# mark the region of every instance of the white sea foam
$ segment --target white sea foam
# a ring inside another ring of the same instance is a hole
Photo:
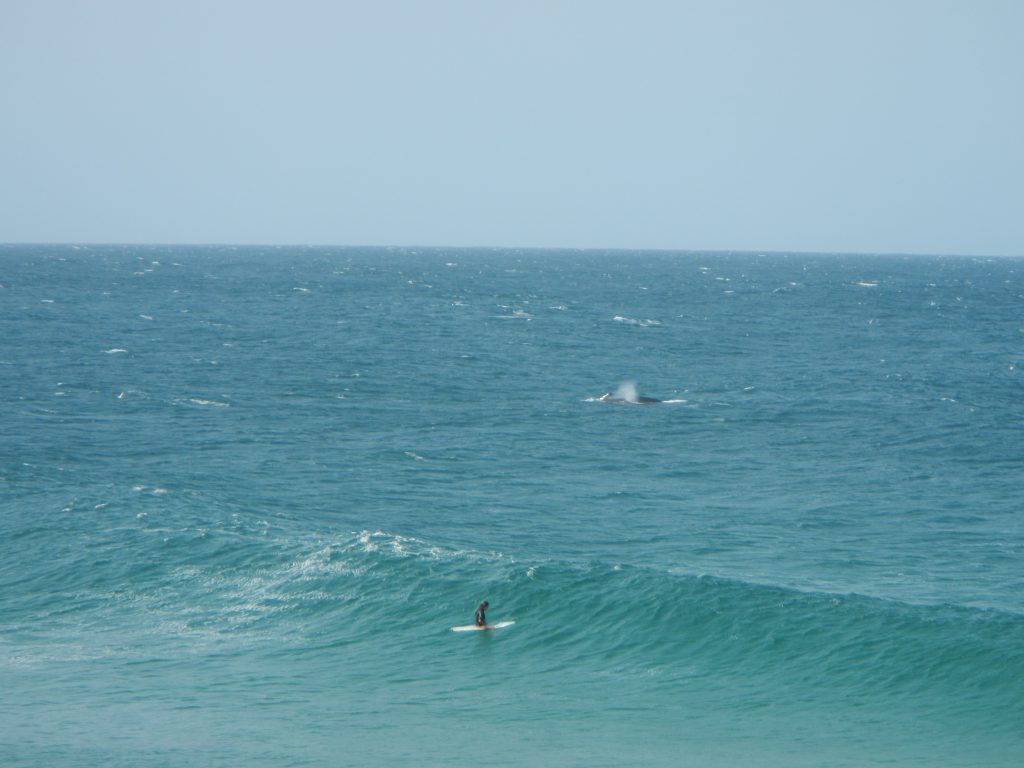
[[[380,530],[372,531],[365,530],[355,534],[357,541],[338,545],[344,549],[354,548],[367,553],[386,551],[401,557],[428,558],[446,560],[467,557],[503,560],[507,557],[499,553],[475,553],[465,550],[452,549],[432,544],[419,538],[388,533]]]
[[[223,402],[198,398],[189,398],[189,402],[197,405],[215,407],[230,407],[230,403]]]
[[[493,316],[497,319],[524,319],[529,321],[533,316],[521,310],[516,310],[512,314],[499,315]]]
[[[613,317],[614,321],[636,326],[641,327],[649,327],[660,326],[663,324],[660,321],[651,319],[636,319],[627,317],[625,316],[617,315]]]
[[[104,350],[104,354],[118,354],[127,353],[128,351],[127,349],[119,348],[111,348],[113,349]]]

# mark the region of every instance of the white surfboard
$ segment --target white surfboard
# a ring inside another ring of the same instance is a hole
[[[486,630],[493,630],[509,626],[515,624],[515,620],[508,620],[482,626],[472,625],[455,626],[451,628],[452,631],[459,632]]]

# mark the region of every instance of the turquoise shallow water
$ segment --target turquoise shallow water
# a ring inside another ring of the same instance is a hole
[[[1024,518],[1019,500],[1024,454],[1024,286],[1021,260],[733,254],[373,249],[4,246],[0,248],[0,542],[0,762],[12,765],[236,766],[421,764],[731,766],[1018,766],[1024,759]],[[514,618],[517,625],[495,633],[452,634],[486,597],[491,620]],[[613,404],[595,398],[629,381],[661,405]]]

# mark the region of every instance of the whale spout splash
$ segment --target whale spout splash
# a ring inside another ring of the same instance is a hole
[[[650,404],[661,403],[662,401],[658,399],[638,395],[637,389],[634,382],[623,382],[614,393],[607,392],[596,398],[598,401],[622,404]]]

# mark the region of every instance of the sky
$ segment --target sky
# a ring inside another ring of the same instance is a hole
[[[213,243],[533,247],[1024,255],[1024,3],[1016,0],[631,0],[627,2],[552,0],[358,0],[0,0],[0,242]]]

